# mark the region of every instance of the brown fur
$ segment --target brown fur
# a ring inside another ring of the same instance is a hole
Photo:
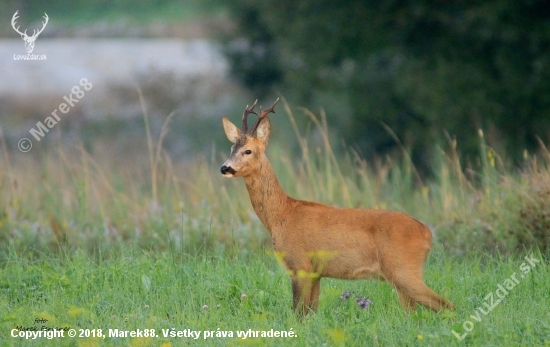
[[[226,135],[234,144],[230,157],[223,166],[233,168],[235,174],[224,174],[229,177],[243,176],[254,209],[271,236],[275,250],[282,260],[292,279],[293,309],[302,316],[317,309],[320,291],[320,281],[322,277],[349,279],[374,279],[385,280],[396,289],[402,306],[407,311],[416,310],[415,302],[435,311],[454,309],[454,305],[428,288],[422,278],[422,269],[432,245],[432,234],[428,227],[406,214],[390,211],[362,209],[341,209],[318,203],[299,200],[289,197],[282,189],[264,152],[270,133],[270,123],[267,117],[259,124],[257,137],[243,133],[226,118],[222,119]],[[245,154],[246,150],[251,150],[252,154]]]

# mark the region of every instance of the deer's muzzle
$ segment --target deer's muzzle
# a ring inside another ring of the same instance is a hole
[[[223,165],[220,170],[223,175],[229,174],[233,175],[237,172],[234,169],[229,166]]]

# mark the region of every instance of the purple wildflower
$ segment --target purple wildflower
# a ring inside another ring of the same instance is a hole
[[[351,296],[351,292],[347,291],[342,291],[344,292],[340,295],[340,299],[343,300],[348,300]]]
[[[362,297],[358,297],[357,299],[357,303],[361,308],[366,309],[367,309],[372,302],[370,301],[372,300]]]

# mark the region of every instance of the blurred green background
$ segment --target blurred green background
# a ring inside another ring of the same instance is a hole
[[[456,138],[464,156],[477,156],[477,129],[484,129],[488,142],[517,164],[525,150],[534,151],[550,139],[550,5],[542,0],[513,2],[502,0],[485,2],[443,1],[307,1],[291,2],[275,0],[262,1],[174,0],[141,1],[18,1],[3,1],[0,7],[3,37],[13,37],[14,33],[7,24],[15,9],[38,22],[44,11],[49,14],[55,37],[72,37],[76,27],[80,36],[89,27],[89,37],[203,38],[220,43],[230,67],[231,78],[253,97],[237,101],[239,105],[281,93],[293,104],[316,110],[323,107],[336,140],[342,140],[365,157],[395,153],[399,146],[389,127],[412,154],[413,160],[423,172],[429,174],[435,143],[445,146],[450,138]],[[99,23],[105,24],[105,31],[92,30]]]

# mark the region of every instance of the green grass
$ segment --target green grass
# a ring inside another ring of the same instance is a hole
[[[229,345],[294,346],[346,345],[351,346],[377,345],[386,346],[513,346],[542,346],[550,344],[550,315],[547,309],[550,303],[550,268],[541,262],[507,294],[504,301],[478,322],[470,318],[489,293],[494,292],[515,272],[520,273],[521,259],[491,257],[462,260],[434,253],[426,267],[426,281],[434,290],[454,301],[458,308],[456,313],[435,314],[421,307],[417,313],[407,314],[402,311],[395,292],[384,282],[323,280],[319,312],[299,322],[291,311],[291,291],[288,277],[268,251],[231,255],[221,252],[211,252],[196,256],[181,253],[175,249],[160,253],[126,248],[119,252],[97,251],[94,257],[78,251],[71,255],[44,255],[40,260],[29,261],[25,255],[12,252],[4,257],[0,272],[0,341],[3,346],[26,345],[56,346],[60,345],[159,346],[164,342],[176,346],[194,345],[225,346]],[[106,339],[76,338],[30,341],[10,337],[10,330],[17,326],[42,326],[79,329],[102,329]],[[183,338],[163,338],[162,329],[217,331],[232,331],[235,337],[215,337],[193,341]],[[244,340],[237,337],[237,330],[295,331],[297,338],[251,338]],[[108,329],[131,330],[155,329],[159,338],[108,338]],[[354,295],[367,297],[373,302],[368,309],[359,308],[353,297],[346,301],[338,298],[343,291],[352,291]],[[460,342],[452,333],[453,328],[461,336],[463,321],[473,321],[475,328]],[[47,323],[35,324],[35,318],[48,319]],[[541,259],[541,255],[536,253],[535,258]]]

